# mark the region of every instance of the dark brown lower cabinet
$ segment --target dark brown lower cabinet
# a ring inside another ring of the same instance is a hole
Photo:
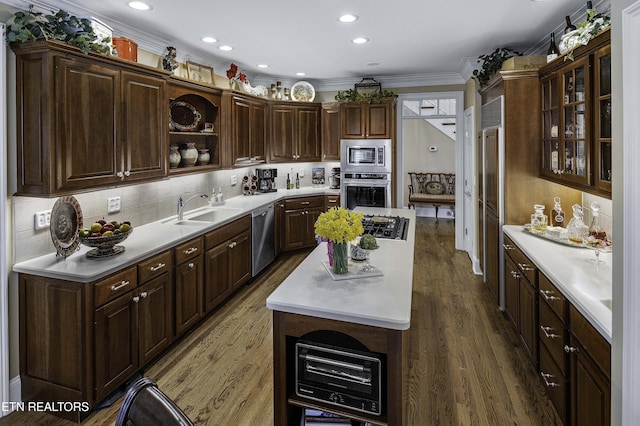
[[[202,238],[199,237],[176,247],[175,252],[175,335],[179,336],[189,329],[203,317],[203,245]]]
[[[206,249],[204,264],[205,277],[204,282],[204,305],[205,313],[210,312],[236,290],[240,286],[248,281],[251,277],[251,216],[246,216],[205,235],[205,245]]]
[[[284,229],[284,235],[283,250],[293,250],[302,248],[311,247],[316,244],[314,225],[318,217],[325,209],[325,201],[324,196],[315,196],[311,197],[306,197],[290,199],[285,200]]]

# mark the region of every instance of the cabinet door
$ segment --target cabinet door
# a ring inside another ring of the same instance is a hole
[[[202,256],[198,256],[176,267],[175,282],[175,328],[176,336],[180,335],[200,320],[203,314],[202,291],[203,284]]]
[[[499,181],[499,166],[498,162],[499,156],[498,129],[494,129],[486,131],[484,153],[484,163],[483,172],[485,183],[485,190],[484,194],[486,203],[487,210],[491,211],[494,215],[498,215]]]
[[[264,162],[266,157],[265,155],[267,132],[267,119],[266,115],[267,111],[266,106],[267,105],[255,102],[250,103],[250,146],[249,155],[252,162]]]
[[[74,190],[90,188],[95,186],[118,183],[120,179],[116,174],[123,169],[121,162],[121,149],[118,118],[121,112],[120,73],[118,69],[100,65],[79,59],[55,57],[56,134],[56,181],[55,186],[56,190]]]
[[[359,139],[366,137],[366,124],[364,118],[361,104],[357,103],[352,104],[346,103],[341,106],[342,124],[341,128],[342,138],[348,139],[353,138]]]
[[[290,210],[285,212],[285,233],[284,250],[292,250],[305,247],[308,232],[307,227],[307,211],[302,209],[300,210]]]
[[[137,306],[140,301],[136,291],[132,291],[100,308],[95,313],[95,349],[96,401],[100,401],[123,383],[138,370],[138,313]]]
[[[519,298],[520,285],[521,275],[512,259],[505,253],[504,257],[505,261],[505,314],[507,318],[513,326],[516,331],[518,327],[517,320],[518,320]]]
[[[204,305],[205,313],[208,313],[221,303],[229,293],[229,243],[224,243],[206,251],[205,255],[204,300]]]
[[[299,107],[296,114],[297,124],[297,140],[295,142],[297,147],[296,160],[301,161],[320,161],[320,149],[321,147],[319,137],[319,117],[320,115],[318,107]]]
[[[251,156],[250,149],[251,145],[250,136],[250,129],[251,123],[250,119],[251,111],[251,104],[243,98],[233,97],[232,102],[232,128],[234,132],[233,141],[233,164],[248,162]]]
[[[139,298],[138,307],[138,325],[139,365],[144,366],[172,342],[173,338],[173,297],[172,276],[168,272],[151,280],[139,288],[138,293]]]
[[[340,161],[340,141],[341,137],[340,128],[340,106],[328,106],[322,108],[321,123],[322,157],[322,161]]]
[[[518,297],[519,309],[518,307],[519,323],[519,331],[521,342],[532,360],[537,360],[538,335],[537,330],[537,292],[533,285],[524,276],[519,280],[520,288]]]
[[[248,281],[251,277],[251,269],[252,265],[251,260],[251,235],[250,231],[245,231],[232,239],[230,243],[229,254],[229,286],[232,290],[236,288]]]
[[[610,193],[611,189],[612,158],[611,117],[612,100],[611,99],[611,46],[609,45],[595,52],[594,59],[595,68],[594,95],[595,100],[594,107],[594,118],[595,130],[594,134],[595,154],[595,171],[594,176],[597,189]]]
[[[164,176],[167,172],[166,159],[166,145],[165,140],[167,133],[166,116],[165,81],[160,79],[127,72],[122,72],[123,102],[124,107],[121,132],[123,147],[123,169],[119,170],[123,175],[123,180],[141,179]]]
[[[294,138],[296,137],[295,126],[295,108],[291,106],[276,105],[272,107],[271,116],[271,137],[269,147],[269,155],[270,161],[278,162],[279,161],[290,161],[296,159],[297,152],[294,143]]]
[[[277,258],[284,249],[285,235],[285,205],[284,201],[278,201],[274,207],[275,211],[274,228],[275,250],[275,255]]]
[[[608,379],[599,369],[589,355],[587,351],[572,335],[570,340],[573,351],[570,357],[571,374],[570,378],[571,394],[571,424],[575,426],[610,426],[611,408],[611,398],[610,383]]]
[[[391,138],[391,105],[388,103],[381,103],[379,104],[367,104],[364,109],[366,116],[366,138]]]
[[[542,159],[542,166],[541,173],[546,176],[557,177],[560,169],[560,144],[559,133],[560,119],[559,98],[558,73],[553,73],[541,79],[542,93],[542,121],[543,127],[542,134],[543,138]]]
[[[485,264],[486,278],[487,282],[496,294],[499,294],[499,273],[500,268],[499,251],[499,234],[501,231],[498,217],[493,214],[493,213],[485,211],[486,229],[486,266]]]

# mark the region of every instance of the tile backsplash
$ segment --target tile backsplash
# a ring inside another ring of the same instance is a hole
[[[584,223],[588,226],[591,224],[593,216],[591,206],[595,202],[600,205],[599,215],[600,217],[600,224],[605,231],[609,240],[614,241],[612,221],[612,201],[598,196],[586,193],[583,193],[582,200],[582,204],[584,216]]]
[[[178,176],[164,180],[74,194],[82,209],[84,226],[86,226],[103,217],[108,220],[130,220],[135,227],[175,215],[177,211],[177,201],[180,195],[186,192],[211,194],[212,190],[221,188],[226,198],[242,195],[242,176],[255,172],[255,168],[239,168],[197,174]],[[40,211],[51,210],[58,198],[44,198],[13,196],[13,223],[14,263],[55,252],[49,229],[34,230],[34,214]],[[338,163],[297,163],[293,164],[264,165],[258,168],[278,168],[277,188],[284,188],[287,174],[293,169],[294,174],[304,170],[304,177],[299,178],[301,186],[311,186],[311,172],[313,167],[324,167],[327,180],[332,167],[339,167]],[[116,196],[121,197],[121,211],[116,213],[107,213],[107,199]],[[207,199],[197,199],[188,205],[187,211],[207,204]],[[231,175],[237,176],[237,185],[231,186]]]

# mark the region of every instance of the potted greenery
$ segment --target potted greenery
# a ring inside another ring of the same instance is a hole
[[[491,79],[501,68],[503,63],[508,59],[515,56],[521,56],[522,53],[511,49],[502,47],[495,50],[489,54],[478,56],[478,62],[482,61],[482,66],[480,70],[474,70],[473,73],[474,78],[478,81],[481,88],[486,87]]]
[[[335,96],[335,101],[348,102],[357,102],[380,103],[383,99],[390,98],[394,98],[398,96],[394,92],[387,90],[381,90],[373,92],[367,93],[360,93],[353,89],[349,89],[344,91],[339,91]]]
[[[16,12],[6,31],[6,39],[9,43],[34,41],[42,39],[63,41],[76,46],[85,54],[91,51],[106,54],[111,54],[110,39],[106,38],[99,41],[94,31],[90,20],[85,18],[79,18],[61,10],[54,14],[47,15],[34,11],[31,6],[29,11],[20,11]]]

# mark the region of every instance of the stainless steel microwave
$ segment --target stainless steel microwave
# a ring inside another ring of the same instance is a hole
[[[391,173],[391,139],[364,139],[360,140],[344,139],[341,142],[341,172],[376,172]]]

